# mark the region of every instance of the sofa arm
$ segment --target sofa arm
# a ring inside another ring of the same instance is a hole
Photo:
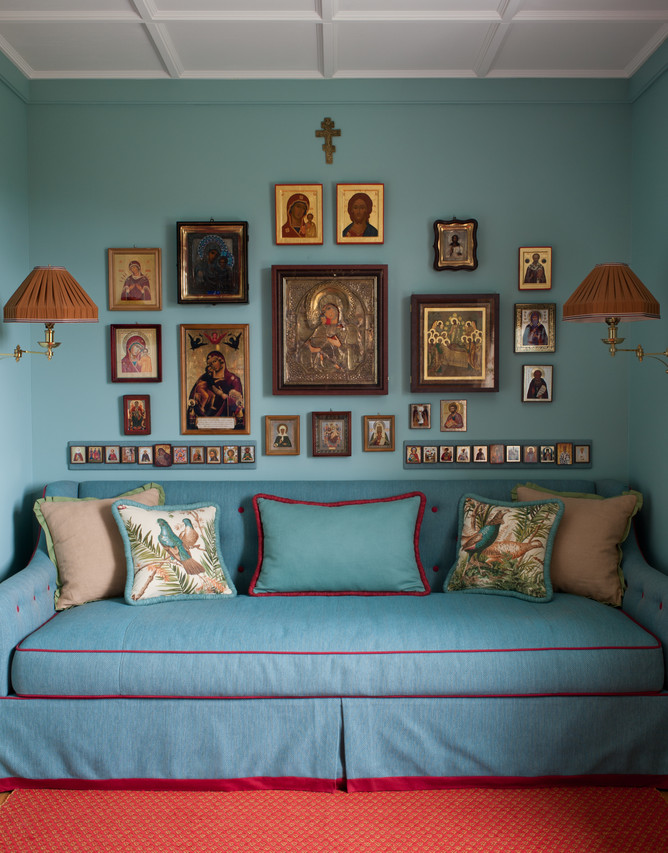
[[[647,563],[637,542],[634,529],[623,546],[623,559],[622,566],[627,585],[623,601],[623,610],[630,616],[654,634],[660,641],[663,647],[664,653],[665,685],[668,686],[668,575],[655,569]]]
[[[54,593],[56,588],[57,574],[55,566],[44,552],[38,549],[26,568],[0,583],[0,696],[8,695],[11,687],[10,676],[11,659],[15,648],[25,637],[54,615]]]

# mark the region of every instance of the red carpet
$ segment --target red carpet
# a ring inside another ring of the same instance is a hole
[[[158,792],[17,790],[0,808],[0,850],[4,853],[136,853],[247,853],[431,853],[631,853],[666,853],[668,849],[668,805],[653,788],[549,788],[500,790],[485,789],[337,794],[272,791],[244,792]]]

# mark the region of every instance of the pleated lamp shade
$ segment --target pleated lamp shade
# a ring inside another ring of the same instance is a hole
[[[627,321],[660,318],[660,307],[658,302],[627,264],[623,263],[597,264],[563,305],[563,319],[584,322],[593,322],[604,321],[611,316],[623,321]]]
[[[26,278],[4,306],[4,322],[65,323],[98,322],[98,308],[69,272],[64,267],[46,266],[36,266]]]

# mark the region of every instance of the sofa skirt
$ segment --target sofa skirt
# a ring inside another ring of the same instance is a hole
[[[0,790],[28,787],[231,790],[273,788],[321,791],[362,791],[519,784],[626,784],[668,785],[668,737],[665,722],[668,711],[668,693],[648,696],[630,696],[457,698],[200,700],[146,699],[0,699]]]

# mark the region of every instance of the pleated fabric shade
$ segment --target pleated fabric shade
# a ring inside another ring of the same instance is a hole
[[[65,322],[70,323],[98,321],[98,308],[69,272],[64,267],[46,266],[36,266],[26,278],[4,306],[4,322],[35,322],[52,323]]]
[[[563,319],[584,322],[604,321],[612,316],[625,321],[660,318],[660,307],[658,302],[626,263],[597,264],[563,305]]]

